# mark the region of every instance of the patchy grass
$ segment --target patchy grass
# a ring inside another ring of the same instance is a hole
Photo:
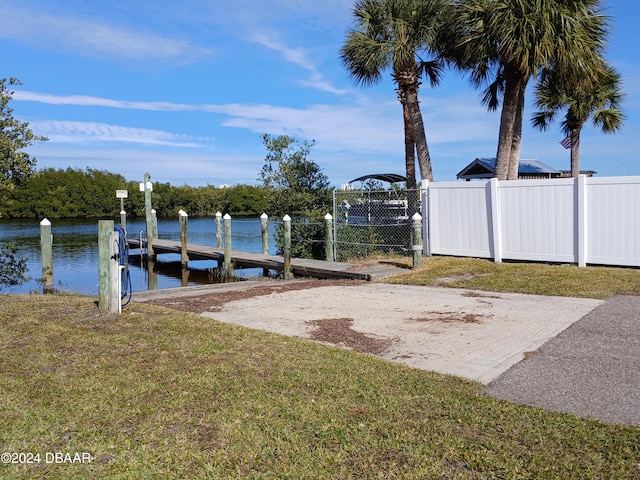
[[[535,263],[495,263],[490,260],[467,258],[434,256],[423,258],[422,266],[405,274],[392,277],[386,280],[390,283],[431,286],[442,285],[450,287],[506,292],[604,299],[618,294],[633,295],[640,295],[640,270],[633,268],[622,268],[589,266],[582,268],[572,265],[555,265]]]
[[[235,326],[155,306],[133,303],[119,316],[98,315],[92,298],[69,296],[2,295],[0,307],[0,383],[0,451],[41,453],[42,463],[27,465],[0,464],[0,478],[218,478],[259,479],[438,478],[461,479],[508,478],[619,479],[640,477],[640,429],[613,425],[488,398],[481,384],[389,363],[367,355]],[[45,464],[45,452],[91,452],[91,464]]]

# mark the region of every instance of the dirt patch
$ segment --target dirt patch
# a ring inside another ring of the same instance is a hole
[[[151,299],[144,302],[171,308],[180,311],[191,313],[201,313],[207,311],[220,311],[224,305],[229,302],[290,291],[299,290],[329,286],[352,286],[362,284],[368,282],[355,280],[320,280],[316,279],[297,282],[278,284],[276,283],[250,287],[245,289],[239,290],[222,291],[200,295],[180,297],[161,298]]]
[[[454,323],[478,324],[483,322],[484,315],[468,313],[469,314],[463,314],[459,312],[440,312],[434,311],[432,312],[427,312],[428,316],[416,318],[410,318],[409,320],[417,322],[431,322]]]
[[[334,319],[325,319],[306,322],[315,327],[310,336],[311,339],[336,345],[344,346],[353,350],[363,353],[378,355],[387,350],[394,341],[391,339],[382,339],[368,336],[351,328],[353,324],[353,319],[347,318],[338,318]]]
[[[470,274],[463,274],[465,275],[461,275],[449,277],[443,277],[435,279],[432,283],[432,286],[439,286],[443,284],[450,283],[458,281],[466,281],[471,280],[474,276]]]
[[[471,274],[467,273],[467,274],[460,275],[448,277],[443,277],[435,279],[432,283],[432,286],[440,286],[443,284],[452,283],[462,281],[467,281],[471,280],[476,277],[479,277],[492,275],[491,273],[479,274]]]
[[[473,291],[463,292],[462,295],[463,297],[472,298],[483,298],[498,299],[502,299],[503,297],[496,295],[491,295]]]

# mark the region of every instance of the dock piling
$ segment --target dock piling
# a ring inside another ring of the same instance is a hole
[[[284,279],[289,279],[293,278],[293,275],[291,265],[291,218],[288,214],[283,217],[284,231],[284,237],[283,260],[283,273]]]
[[[267,256],[269,252],[268,239],[268,215],[264,212],[260,217],[261,226],[262,244],[262,253]],[[263,276],[268,276],[270,270],[266,269],[263,269]]]
[[[147,233],[147,254],[150,259],[154,259],[153,240],[155,239],[154,232],[155,221],[153,217],[151,197],[152,185],[150,181],[150,174],[145,172],[144,179],[144,183],[140,185],[140,190],[144,192],[145,204],[145,214]]]
[[[114,229],[114,220],[100,220],[98,223],[98,257],[99,263],[98,267],[99,287],[99,299],[98,306],[100,311],[107,311],[110,306],[109,302],[110,298],[109,294],[110,282],[109,269],[110,271],[110,245],[111,233]]]
[[[221,212],[218,211],[215,215],[216,229],[216,244],[217,248],[222,248],[222,216]]]
[[[181,209],[178,213],[179,217],[180,229],[181,253],[181,264],[183,269],[187,269],[188,265],[189,259],[187,251],[188,235],[188,215],[185,211]]]
[[[45,218],[40,222],[41,244],[42,270],[43,292],[45,294],[54,292],[52,249],[53,237],[51,233],[51,222]]]
[[[420,267],[421,263],[423,247],[422,243],[422,216],[417,212],[412,216],[413,228],[412,240],[413,262],[413,267],[416,268]]]
[[[223,216],[224,224],[224,273],[227,278],[229,278],[233,275],[232,254],[231,227],[231,217],[228,213]]]
[[[333,262],[335,260],[333,244],[333,218],[331,214],[327,213],[324,218],[325,222],[325,260]]]

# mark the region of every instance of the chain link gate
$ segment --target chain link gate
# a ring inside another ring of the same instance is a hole
[[[373,255],[412,255],[412,215],[419,211],[419,190],[391,189],[393,190],[342,190],[333,192],[333,226],[335,257],[337,261],[346,261]]]

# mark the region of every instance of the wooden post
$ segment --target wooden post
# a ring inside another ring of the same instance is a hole
[[[294,277],[291,270],[291,218],[288,214],[283,217],[284,227],[284,238],[283,261],[283,273],[284,279],[290,279]]]
[[[147,264],[147,286],[148,290],[152,291],[157,289],[159,284],[158,279],[158,273],[157,273],[154,260],[148,259]]]
[[[151,225],[152,229],[151,236],[153,240],[154,240],[158,238],[158,227],[157,214],[156,210],[152,208],[151,211],[152,219],[152,223]],[[154,260],[155,258],[155,252],[154,254]]]
[[[231,257],[232,248],[231,235],[231,217],[229,214],[225,214],[223,218],[224,222],[224,270],[225,276],[229,278],[233,275],[233,267]]]
[[[269,244],[268,235],[268,215],[264,212],[260,217],[261,224],[262,244],[262,252],[265,256],[269,254],[269,249],[268,242]],[[263,269],[263,276],[269,276],[269,269]]]
[[[41,246],[42,268],[43,294],[53,293],[54,289],[53,272],[52,247],[53,237],[51,233],[51,222],[45,218],[40,223]]]
[[[120,222],[126,233],[126,212],[123,210],[121,210],[120,213]]]
[[[222,248],[222,216],[221,212],[218,211],[215,215],[216,220],[216,247],[218,248]]]
[[[421,188],[420,192],[421,200],[421,207],[423,222],[423,255],[427,256],[431,256],[430,241],[430,234],[429,221],[430,217],[429,208],[429,181],[424,178],[421,182]]]
[[[105,311],[109,309],[109,257],[111,232],[114,230],[114,220],[100,220],[98,223],[98,255],[99,263],[98,267],[99,285],[99,299],[98,306],[101,311]]]
[[[325,222],[325,261],[335,261],[334,251],[333,244],[333,217],[328,213],[324,216]]]
[[[266,255],[270,254],[269,253],[268,240],[268,215],[264,212],[260,217],[261,223],[262,245],[262,253]]]
[[[109,268],[108,272],[109,278],[109,309],[110,313],[119,313],[121,310],[121,301],[120,294],[121,290],[120,285],[119,253],[118,238],[119,234],[112,229],[109,235]]]
[[[180,230],[181,252],[181,264],[183,269],[187,269],[189,260],[187,248],[188,238],[188,214],[183,210],[179,210],[178,214],[179,216]]]
[[[413,260],[413,267],[415,268],[420,267],[421,263],[423,246],[422,245],[422,216],[417,212],[412,216],[413,228],[412,242]]]
[[[144,192],[145,200],[145,213],[147,233],[147,254],[149,259],[154,259],[155,255],[153,250],[154,230],[154,220],[152,210],[151,194],[152,186],[149,173],[145,173],[144,178],[144,183],[140,185],[140,189]]]

